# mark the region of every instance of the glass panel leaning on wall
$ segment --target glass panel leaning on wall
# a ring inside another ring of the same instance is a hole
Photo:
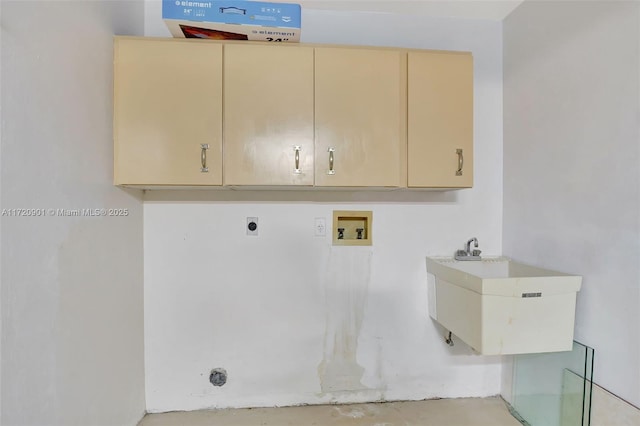
[[[594,350],[574,340],[572,351],[547,353],[515,355],[513,366],[513,403],[510,408],[513,415],[524,425],[535,426],[590,426],[590,421]]]

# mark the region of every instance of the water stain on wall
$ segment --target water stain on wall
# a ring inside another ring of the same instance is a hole
[[[371,272],[372,251],[370,247],[332,247],[329,257],[325,278],[325,288],[326,322],[323,359],[318,367],[318,374],[320,381],[322,393],[328,393],[344,391],[355,391],[369,389],[361,383],[365,371],[363,367],[359,365],[356,358],[358,347],[358,341],[362,326]]]

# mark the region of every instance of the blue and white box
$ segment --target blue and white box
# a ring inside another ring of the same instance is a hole
[[[233,0],[219,1],[163,0],[162,11],[163,18],[172,35],[179,38],[199,38],[223,40],[248,40],[282,42],[299,42],[301,29],[301,9],[299,4]]]

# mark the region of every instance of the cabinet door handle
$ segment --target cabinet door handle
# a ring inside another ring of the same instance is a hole
[[[295,146],[293,147],[295,154],[295,165],[293,173],[296,174],[301,174],[302,172],[299,166],[300,159],[300,155],[301,147],[299,146]]]
[[[209,148],[209,144],[201,144],[201,171],[202,173],[206,173],[209,171],[207,165],[207,151]]]
[[[463,156],[463,149],[456,149],[456,153],[458,156],[458,168],[456,172],[456,176],[462,176],[463,174],[464,157]]]
[[[334,164],[334,156],[335,148],[331,147],[329,149],[328,147],[329,157],[329,169],[327,172],[328,175],[335,175]]]

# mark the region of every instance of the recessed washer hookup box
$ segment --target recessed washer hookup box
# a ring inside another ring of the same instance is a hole
[[[301,29],[301,9],[299,4],[233,0],[219,1],[163,0],[162,14],[165,22],[173,36],[179,38],[197,38],[223,40],[245,40],[287,42],[299,42]]]

